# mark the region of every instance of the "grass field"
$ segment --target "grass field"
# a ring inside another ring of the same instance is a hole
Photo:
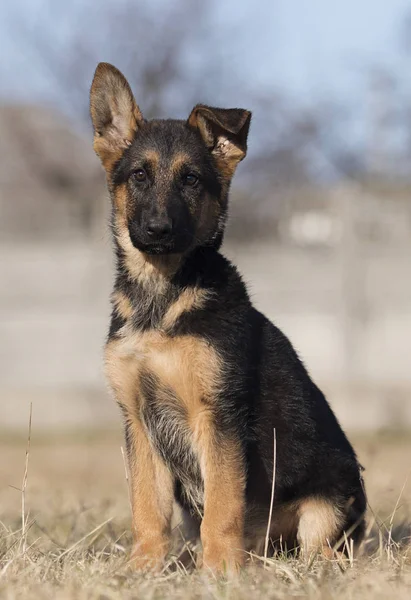
[[[38,598],[62,600],[93,599],[98,600],[183,598],[266,599],[305,598],[326,600],[330,598],[375,600],[388,598],[407,599],[411,598],[411,483],[405,484],[411,465],[411,435],[378,435],[353,439],[361,461],[366,468],[365,478],[370,502],[369,531],[362,556],[353,560],[313,558],[306,560],[280,557],[264,562],[257,558],[236,580],[222,581],[200,572],[187,572],[172,559],[171,568],[156,576],[129,573],[125,564],[131,541],[129,532],[130,518],[127,486],[121,449],[121,436],[113,433],[63,437],[52,439],[38,436],[32,429],[25,494],[21,493],[25,469],[26,440],[0,436],[0,597],[8,600]],[[22,531],[22,498],[25,503],[25,531]],[[179,539],[179,530],[176,526],[175,537]]]

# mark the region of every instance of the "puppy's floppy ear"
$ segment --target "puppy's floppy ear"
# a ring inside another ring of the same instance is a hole
[[[243,109],[226,109],[210,107],[203,105],[197,105],[192,111],[187,122],[192,126],[198,129],[206,145],[216,159],[221,171],[227,176],[231,177],[238,163],[245,157],[247,150],[247,139],[251,118],[251,112]]]
[[[94,131],[94,148],[106,169],[110,170],[111,166],[118,160],[126,147],[130,145],[137,129],[143,125],[144,121],[140,111],[135,101],[130,87],[127,81],[120,71],[108,63],[99,63],[96,69],[90,92],[90,110]]]

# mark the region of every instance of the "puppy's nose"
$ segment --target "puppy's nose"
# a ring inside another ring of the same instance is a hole
[[[165,237],[172,232],[172,222],[170,218],[166,217],[161,218],[152,218],[148,221],[146,226],[147,234],[153,239],[160,239]]]

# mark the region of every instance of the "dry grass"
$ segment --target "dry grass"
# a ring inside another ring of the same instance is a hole
[[[0,478],[0,597],[12,600],[16,598],[77,599],[111,600],[177,598],[271,599],[300,598],[323,599],[408,599],[411,595],[411,551],[410,538],[411,500],[409,487],[404,486],[410,466],[411,436],[376,436],[354,440],[362,463],[366,466],[366,480],[371,508],[369,520],[372,527],[367,538],[363,556],[354,560],[327,560],[316,557],[307,561],[282,556],[266,560],[254,559],[252,564],[236,581],[217,581],[210,576],[195,572],[187,573],[172,560],[172,569],[156,576],[127,573],[126,560],[130,546],[129,523],[129,503],[125,478],[120,436],[115,434],[47,439],[37,436],[33,428],[27,478],[25,480],[25,454],[27,440],[0,438],[1,465]],[[23,499],[21,492],[22,481],[27,485]],[[22,500],[25,514],[22,518]]]

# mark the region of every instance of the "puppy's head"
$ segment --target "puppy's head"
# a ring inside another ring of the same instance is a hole
[[[182,254],[199,245],[212,245],[218,247],[221,242],[226,218],[228,189],[237,164],[245,157],[251,112],[240,109],[221,109],[199,105],[194,108],[187,121],[169,120],[145,121],[125,78],[115,67],[101,62],[97,67],[91,89],[90,108],[94,131],[94,147],[106,171],[108,185],[113,201],[113,221],[114,233],[122,248],[133,247],[146,254]]]

